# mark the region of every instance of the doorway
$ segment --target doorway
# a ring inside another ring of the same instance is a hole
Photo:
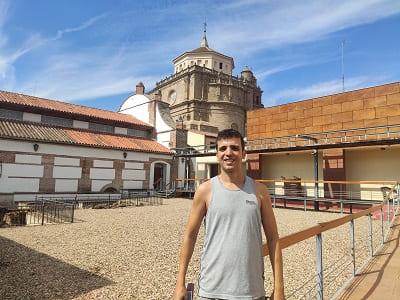
[[[165,164],[161,163],[156,163],[154,166],[154,177],[153,186],[155,190],[161,190],[165,188],[166,183],[165,168]]]
[[[210,174],[210,178],[217,176],[219,172],[219,165],[217,164],[210,164],[209,166]]]

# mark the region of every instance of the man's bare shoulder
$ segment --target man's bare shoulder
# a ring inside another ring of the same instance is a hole
[[[264,184],[254,180],[254,187],[257,194],[259,193],[264,194],[269,194],[268,189]]]
[[[211,192],[212,188],[211,184],[211,180],[207,180],[198,186],[196,190],[196,194],[202,195],[203,194],[207,194]]]

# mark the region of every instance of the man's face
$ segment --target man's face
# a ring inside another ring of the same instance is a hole
[[[245,159],[246,152],[242,150],[241,142],[240,138],[232,138],[222,139],[218,141],[217,146],[217,151],[216,155],[222,169],[226,171],[231,172],[232,170],[241,169],[242,159]]]

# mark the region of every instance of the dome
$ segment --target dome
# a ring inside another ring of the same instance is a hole
[[[252,71],[247,67],[249,66],[245,66],[242,71],[243,72],[248,72],[252,73]]]

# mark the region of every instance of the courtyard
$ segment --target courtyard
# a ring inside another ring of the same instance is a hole
[[[76,222],[53,225],[0,228],[0,299],[172,299],[178,267],[180,247],[192,201],[188,199],[174,198],[165,200],[164,205],[155,206],[130,207],[111,209],[80,209],[75,211]],[[311,238],[283,250],[285,286],[286,296],[315,273],[315,239]],[[281,237],[342,216],[341,214],[285,209],[274,209]],[[324,264],[329,265],[341,258],[350,256],[349,245],[349,229],[346,224],[334,230],[323,233],[323,252]],[[187,275],[187,282],[194,282],[196,287],[204,232],[202,226]],[[368,227],[366,217],[356,220],[356,237],[363,237],[357,245],[366,248],[365,258],[369,255],[366,240]],[[267,295],[271,294],[271,271],[268,258],[265,258],[266,264],[265,275],[266,279],[265,284]],[[333,294],[335,290],[334,286],[327,293]],[[363,254],[356,258],[363,261]],[[374,231],[378,231],[378,226],[374,224]],[[347,276],[350,270],[340,276]],[[345,278],[338,278],[343,283]]]

